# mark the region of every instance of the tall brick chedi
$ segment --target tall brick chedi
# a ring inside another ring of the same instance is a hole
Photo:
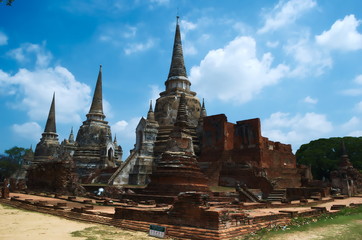
[[[94,93],[92,103],[88,114],[86,115],[87,119],[79,129],[76,139],[77,147],[74,153],[74,159],[76,163],[76,169],[81,179],[85,179],[96,169],[100,169],[108,167],[115,167],[120,155],[121,151],[112,139],[112,136],[110,127],[105,119],[105,115],[103,111],[102,82],[102,65],[100,68]]]
[[[52,158],[57,155],[59,148],[58,134],[57,134],[56,130],[55,107],[55,94],[54,92],[53,96],[48,116],[45,128],[41,138],[35,149],[33,164],[36,164],[42,162],[48,161]]]
[[[188,118],[186,108],[186,94],[182,93],[180,100],[176,121],[170,134],[170,136],[166,144],[165,151],[157,164],[155,171],[151,174],[151,181],[143,193],[162,195],[177,195],[181,192],[194,191],[205,192],[209,192],[206,178],[200,170],[194,151],[192,138],[190,134],[190,130],[188,128]]]
[[[185,94],[185,113],[187,116],[187,125],[193,144],[193,150],[197,155],[199,152],[199,138],[197,130],[202,122],[201,118],[206,114],[206,110],[202,108],[199,100],[196,96],[196,93],[190,90],[191,83],[188,79],[183,55],[180,28],[177,16],[177,20],[170,67],[167,79],[165,82],[166,91],[161,92],[159,97],[156,101],[154,113],[151,106],[147,119],[142,118],[139,123],[136,130],[136,141],[135,148],[131,151],[131,155],[126,159],[125,163],[112,177],[109,182],[111,184],[122,184],[143,185],[149,183],[149,176],[164,152],[165,152],[168,139],[176,121],[179,103],[182,94]]]
[[[196,96],[196,93],[190,90],[191,83],[188,79],[184,61],[181,38],[180,28],[177,16],[177,21],[174,41],[171,64],[167,80],[165,82],[166,90],[160,93],[160,97],[156,100],[155,111],[155,119],[159,125],[159,129],[157,139],[155,146],[154,153],[156,160],[159,158],[165,149],[165,144],[176,120],[178,107],[181,95],[181,94],[185,94],[186,113],[188,117],[188,127],[192,136],[194,144],[194,149],[197,154],[199,151],[199,142],[196,136],[196,129],[200,120],[201,105],[199,100]]]

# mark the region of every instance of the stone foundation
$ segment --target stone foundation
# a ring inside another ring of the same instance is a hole
[[[150,224],[166,227],[167,231],[167,236],[179,239],[209,239],[213,240],[232,239],[250,233],[254,232],[262,228],[270,228],[279,225],[285,226],[290,222],[292,218],[300,216],[307,217],[311,217],[326,213],[326,207],[313,207],[306,211],[281,211],[277,213],[256,216],[250,215],[250,211],[247,213],[243,212],[244,207],[230,207],[215,208],[209,207],[203,195],[199,193],[186,193],[180,195],[172,207],[165,205],[164,207],[144,206],[140,207],[123,205],[115,208],[115,213],[100,211],[96,209],[97,205],[93,205],[93,201],[85,201],[81,199],[77,199],[71,200],[83,205],[76,207],[71,207],[71,202],[66,203],[54,201],[54,197],[40,200],[33,200],[31,195],[24,195],[20,198],[14,196],[10,199],[0,199],[0,203],[9,205],[18,208],[50,214],[68,219],[103,224],[132,230],[148,232]],[[350,204],[351,208],[359,204]],[[342,205],[336,203],[332,207]]]

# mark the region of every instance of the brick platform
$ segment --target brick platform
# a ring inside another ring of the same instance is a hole
[[[187,198],[189,197],[194,198],[194,203],[198,201],[197,196],[193,195],[187,196],[179,201],[179,207],[176,203],[171,209],[169,205],[163,205],[161,208],[154,205],[139,205],[136,207],[127,207],[126,203],[117,203],[119,207],[109,206],[100,206],[93,203],[84,203],[85,198],[78,202],[69,201],[62,199],[22,194],[18,194],[10,193],[11,199],[0,199],[0,203],[23,209],[49,214],[75,220],[103,224],[132,230],[148,232],[150,224],[162,225],[167,228],[167,236],[180,239],[230,239],[253,232],[262,228],[273,227],[277,225],[286,225],[291,221],[292,217],[298,216],[302,216],[306,217],[319,215],[329,210],[336,205],[359,206],[362,202],[362,197],[356,197],[317,204],[313,207],[298,207],[292,206],[280,208],[264,208],[245,211],[242,207],[236,208],[219,207],[215,208],[211,207],[201,206],[200,209],[199,227],[191,226],[185,226],[195,224],[193,221],[186,221],[188,217],[192,215],[199,204],[195,205],[193,209],[189,206],[190,202]],[[184,208],[189,208],[188,213]],[[210,215],[201,214],[206,212]],[[127,214],[122,216],[122,212]],[[178,218],[182,222],[177,222]]]

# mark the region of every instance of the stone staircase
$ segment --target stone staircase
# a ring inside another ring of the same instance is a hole
[[[267,201],[272,202],[280,202],[286,195],[286,189],[274,189],[269,195],[267,198]]]

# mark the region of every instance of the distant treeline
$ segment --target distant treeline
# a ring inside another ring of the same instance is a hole
[[[330,171],[335,170],[338,166],[340,162],[341,156],[343,153],[342,147],[342,143],[344,142],[346,151],[353,166],[361,171],[362,169],[362,137],[344,137],[342,138],[338,138],[320,139],[312,141],[310,143],[302,145],[296,153],[297,163],[307,165],[311,165],[313,175],[315,179],[329,178]]]

